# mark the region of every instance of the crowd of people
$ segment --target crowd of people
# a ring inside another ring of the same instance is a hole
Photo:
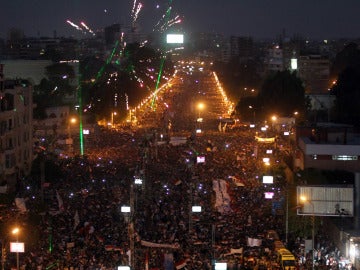
[[[120,132],[106,131],[99,140],[91,142],[94,146],[87,149],[87,155],[83,157],[55,159],[62,172],[57,179],[46,179],[45,183],[46,187],[42,189],[46,209],[39,213],[37,201],[32,190],[23,185],[23,190],[19,190],[18,197],[26,198],[26,211],[17,216],[20,227],[30,228],[26,220],[37,214],[40,219],[36,227],[31,227],[31,233],[37,241],[27,245],[27,251],[21,258],[21,264],[30,269],[40,267],[45,268],[50,266],[63,268],[70,267],[87,269],[110,268],[133,263],[137,266],[148,264],[149,269],[157,267],[162,270],[166,263],[175,265],[185,261],[188,269],[206,269],[211,267],[212,259],[224,259],[225,254],[236,259],[270,254],[264,250],[265,245],[248,246],[248,238],[262,239],[266,231],[271,228],[281,227],[282,219],[271,214],[271,202],[264,200],[263,194],[267,187],[262,185],[256,167],[246,166],[241,155],[246,155],[255,161],[256,157],[252,154],[254,145],[250,138],[244,134],[229,137],[224,142],[224,135],[215,133],[191,140],[182,145],[174,146],[167,143],[158,145],[155,135],[138,132]],[[226,210],[214,209],[214,202],[218,196],[213,190],[213,180],[222,180],[227,184],[222,192],[228,193],[231,199]],[[121,206],[130,204],[134,207],[132,214],[121,213]],[[191,213],[191,205],[200,205],[202,209],[201,213]],[[200,155],[204,155],[206,159],[204,163],[196,163],[196,157]],[[137,177],[143,180],[142,185],[135,185],[133,180]],[[243,248],[243,253],[231,253],[231,250],[239,250]],[[242,152],[238,153],[238,144],[243,146]]]
[[[284,207],[287,181],[284,175],[278,174],[273,184],[264,184],[261,176],[273,173],[273,169],[279,167],[281,160],[273,145],[259,143],[254,138],[254,130],[225,131],[215,128],[196,134],[191,130],[183,130],[179,126],[181,122],[188,126],[190,114],[185,114],[173,122],[175,131],[162,124],[162,129],[137,128],[124,130],[104,130],[96,136],[85,138],[85,156],[46,156],[60,169],[52,179],[22,179],[17,188],[17,197],[22,204],[2,210],[2,216],[16,216],[15,222],[24,230],[18,239],[25,239],[25,252],[20,255],[20,267],[24,269],[115,269],[119,266],[129,265],[134,269],[212,269],[214,262],[228,262],[228,269],[277,269],[276,256],[272,244],[273,239],[267,237],[268,230],[274,230],[284,236],[285,216],[279,209]],[[177,145],[170,144],[170,137],[179,135],[186,136],[186,141]],[[170,97],[179,106],[181,100],[187,100],[189,96],[182,96],[174,90],[174,96]],[[153,119],[170,120],[173,114],[164,110],[164,114],[158,113]],[[6,260],[6,268],[16,266],[16,258],[11,253]],[[270,157],[273,165],[271,170],[261,159],[266,156]],[[303,241],[298,240],[291,249],[295,253]],[[273,198],[265,199],[265,192],[271,193]],[[193,211],[194,206],[202,207],[200,211]],[[334,252],[332,247],[322,254]],[[266,153],[269,148],[274,149],[273,153]],[[131,211],[123,211],[127,205]]]

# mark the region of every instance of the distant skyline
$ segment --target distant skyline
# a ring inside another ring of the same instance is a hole
[[[27,37],[53,36],[55,30],[58,37],[62,36],[86,37],[65,21],[69,20],[79,25],[82,20],[94,31],[118,22],[127,27],[131,24],[131,12],[134,3],[143,5],[137,20],[138,30],[145,33],[150,33],[165,13],[167,7],[171,2],[173,7],[169,18],[173,18],[178,14],[182,19],[182,23],[172,26],[186,33],[197,32],[208,32],[219,33],[225,36],[250,36],[256,38],[274,38],[284,31],[290,38],[295,34],[311,39],[350,38],[360,38],[360,17],[358,13],[360,9],[360,0],[234,0],[137,0],[96,0],[13,0],[0,3],[1,11],[0,38],[7,38],[7,33],[10,28],[22,29]]]

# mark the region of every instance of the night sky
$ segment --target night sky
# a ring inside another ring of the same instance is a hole
[[[139,30],[148,34],[165,13],[168,4],[172,2],[173,7],[170,18],[180,15],[184,21],[180,24],[175,24],[176,28],[181,28],[184,33],[199,31],[220,33],[226,36],[232,35],[245,36],[251,36],[255,38],[275,38],[285,29],[288,36],[299,34],[304,37],[312,39],[349,38],[360,38],[360,0],[171,0],[139,0],[143,5],[137,20]],[[58,36],[74,36],[79,37],[83,34],[66,23],[67,19],[79,25],[82,20],[93,30],[100,29],[113,23],[121,23],[128,26],[132,22],[131,13],[134,0],[1,0],[0,38],[5,38],[8,29],[13,27],[23,29],[26,36],[52,36],[55,29]]]

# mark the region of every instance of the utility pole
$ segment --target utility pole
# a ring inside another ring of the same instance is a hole
[[[4,243],[4,240],[1,240],[1,249],[2,253],[1,260],[2,270],[5,270],[5,265],[6,255],[5,253],[6,251]]]
[[[134,237],[135,235],[133,217],[134,219],[134,214],[135,210],[134,205],[135,207],[134,192],[134,186],[135,185],[131,184],[130,189],[130,209],[131,209],[129,225],[129,234],[130,250],[131,254],[130,259],[130,265],[132,269],[135,269],[135,248]]]
[[[43,203],[44,201],[44,191],[45,175],[45,157],[43,153],[41,153],[39,154],[40,162],[40,183],[41,197]]]

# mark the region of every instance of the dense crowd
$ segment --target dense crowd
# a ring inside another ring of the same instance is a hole
[[[85,157],[55,159],[62,171],[58,179],[44,181],[47,186],[43,189],[47,210],[36,214],[37,200],[31,197],[34,191],[23,185],[23,190],[19,190],[18,197],[26,198],[26,211],[18,216],[18,222],[26,227],[26,221],[33,215],[38,214],[41,219],[32,233],[38,240],[28,246],[27,252],[21,256],[21,264],[30,269],[50,266],[63,268],[70,267],[88,269],[109,268],[134,263],[138,266],[163,269],[166,262],[174,265],[180,262],[186,262],[188,269],[210,269],[212,259],[225,259],[226,256],[240,264],[248,257],[269,256],[270,254],[265,242],[260,246],[248,246],[248,238],[262,239],[269,228],[281,227],[282,219],[272,215],[271,202],[264,200],[263,192],[267,189],[261,183],[254,150],[255,144],[248,133],[225,136],[214,132],[208,135],[191,139],[184,145],[157,144],[156,133],[126,132],[111,132],[102,135],[100,140],[94,140]],[[215,195],[213,188],[213,180],[223,180],[226,184],[226,191],[231,199],[226,211],[214,207]],[[134,212],[128,216],[120,211],[121,206],[130,204],[133,199]],[[202,206],[202,213],[191,213],[192,204]],[[134,185],[134,177],[142,178],[144,187]],[[206,159],[205,163],[196,163],[197,155],[204,155]],[[134,252],[132,259],[129,253],[131,246],[131,238],[133,238]],[[243,248],[243,256],[230,251]],[[278,193],[278,200],[283,195]],[[243,148],[239,151],[239,144]]]
[[[287,181],[285,176],[277,172],[274,184],[262,184],[262,176],[273,172],[264,164],[262,157],[269,156],[274,168],[281,166],[281,159],[275,146],[256,142],[252,130],[231,131],[212,129],[200,134],[188,133],[194,128],[190,113],[178,114],[171,129],[168,124],[175,112],[167,111],[165,106],[156,115],[139,117],[139,124],[150,126],[160,119],[161,129],[136,129],[104,130],[99,135],[85,138],[85,156],[45,156],[60,168],[54,179],[22,179],[17,186],[18,204],[12,208],[2,210],[2,219],[16,215],[16,223],[27,232],[20,235],[20,239],[27,235],[25,253],[20,253],[20,266],[25,269],[114,269],[122,265],[131,265],[133,269],[211,269],[214,261],[226,261],[229,269],[278,269],[271,240],[267,236],[268,230],[276,230],[280,235],[284,235],[285,221],[284,213],[277,211],[284,208]],[[327,259],[339,257],[334,246],[319,240],[320,246],[319,264],[326,265]],[[308,254],[303,259],[301,250],[302,238],[292,244],[292,250],[299,260],[299,266],[311,261]],[[168,99],[180,106],[180,101],[190,99],[191,95],[181,96],[175,91]],[[186,136],[186,142],[175,146],[171,143],[170,136]],[[17,265],[13,254],[6,259],[6,268]],[[273,199],[265,199],[264,192],[273,192]],[[201,206],[201,212],[192,212],[192,206]],[[122,206],[130,206],[130,213],[122,212]],[[270,148],[274,150],[270,155],[266,151]]]

